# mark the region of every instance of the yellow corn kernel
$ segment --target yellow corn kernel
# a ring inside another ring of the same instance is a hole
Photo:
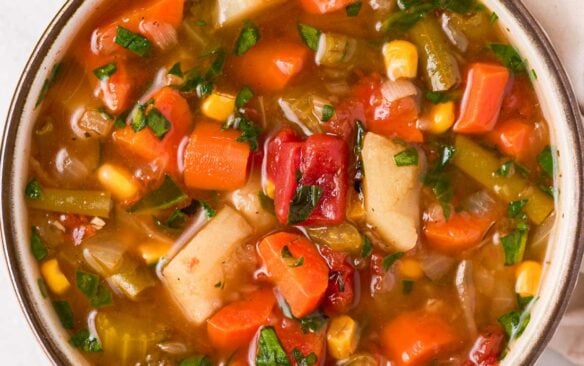
[[[364,207],[363,202],[357,199],[354,199],[350,204],[350,206],[347,214],[348,218],[352,220],[357,222],[362,221],[365,219],[365,211]]]
[[[356,350],[358,343],[358,329],[357,324],[351,317],[344,315],[333,318],[331,321],[327,332],[327,338],[328,350],[331,355],[332,356],[337,359],[344,359],[350,357]]]
[[[56,259],[50,259],[42,264],[40,269],[43,277],[47,285],[52,292],[58,295],[64,294],[70,287],[70,283],[62,272]]]
[[[441,134],[447,131],[451,128],[455,121],[455,106],[454,102],[447,102],[434,105],[432,107],[429,114],[428,119],[429,124],[428,131],[434,134]]]
[[[418,52],[416,46],[409,42],[401,40],[396,40],[385,44],[382,49],[384,59],[388,78],[394,81],[401,78],[414,78],[417,76],[418,60]]]
[[[171,243],[162,242],[154,241],[150,241],[143,243],[138,246],[138,251],[144,260],[147,265],[152,265],[158,262],[161,258],[167,254],[171,247]]]
[[[406,258],[399,262],[399,270],[402,276],[408,279],[416,280],[421,279],[424,275],[423,269],[420,264],[417,260],[413,259]]]
[[[267,180],[266,184],[264,189],[265,193],[269,198],[274,199],[275,195],[275,185],[271,180]]]
[[[204,115],[212,119],[222,122],[226,121],[234,112],[235,108],[235,97],[231,95],[214,92],[204,100],[201,107],[201,110]]]
[[[541,276],[542,268],[541,264],[534,261],[524,261],[517,267],[516,272],[516,280],[515,289],[516,293],[523,297],[537,296]]]
[[[110,164],[104,164],[98,169],[97,176],[99,181],[105,189],[112,193],[112,195],[121,201],[132,199],[138,194],[139,188],[132,175],[128,171],[121,167]]]

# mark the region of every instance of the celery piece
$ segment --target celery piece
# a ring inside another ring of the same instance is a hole
[[[554,210],[554,203],[553,199],[535,187],[531,185],[529,181],[518,175],[514,175],[506,177],[495,173],[500,167],[500,162],[495,155],[469,139],[462,136],[456,136],[455,147],[456,153],[454,157],[454,163],[456,167],[471,177],[490,190],[507,203],[523,199],[527,199],[527,203],[523,210],[531,221],[538,225],[542,223]]]
[[[451,51],[451,47],[435,17],[429,15],[424,18],[415,24],[409,32],[410,37],[418,47],[427,83],[429,87],[433,91],[446,91],[458,84],[461,78],[458,64]]]
[[[75,214],[91,216],[109,217],[113,202],[110,193],[103,191],[80,191],[72,190],[52,189],[44,188],[42,198],[33,200],[27,198],[27,203],[29,208],[37,209],[56,212],[70,214]]]
[[[331,33],[321,33],[319,39],[316,57],[316,61],[317,65],[334,66],[347,63],[351,61],[357,49],[357,40],[341,34]]]
[[[141,293],[147,289],[156,285],[156,279],[147,267],[136,261],[132,258],[126,257],[122,266],[122,269],[117,273],[108,278],[108,281],[125,294],[130,299],[135,300],[139,297]]]
[[[160,210],[172,207],[184,202],[189,198],[176,183],[169,176],[165,176],[163,183],[159,188],[143,197],[143,198],[129,209],[129,212],[143,212]]]

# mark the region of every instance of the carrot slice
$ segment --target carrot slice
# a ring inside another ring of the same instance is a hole
[[[462,343],[455,330],[449,323],[437,315],[421,311],[415,311],[402,314],[395,318],[383,328],[381,336],[382,342],[382,346],[387,356],[399,366],[410,366],[425,365],[434,358],[444,353],[453,351],[459,347]]]
[[[454,131],[458,133],[473,134],[479,134],[489,132],[495,127],[501,108],[505,92],[510,76],[508,69],[502,66],[482,63],[476,63],[471,66],[468,74],[466,87],[461,106],[461,111],[460,116],[454,127]]]
[[[209,337],[213,346],[220,349],[227,350],[232,350],[245,345],[252,339],[258,328],[267,323],[275,303],[275,299],[272,289],[262,289],[251,294],[245,299],[231,303],[220,310],[207,321],[207,329]]]
[[[534,150],[535,136],[535,126],[527,121],[519,119],[513,119],[504,121],[498,123],[493,131],[488,136],[489,140],[496,144],[499,150],[504,154],[515,158],[521,161],[532,155]]]
[[[184,177],[185,183],[189,188],[196,189],[227,191],[236,189],[245,185],[247,178],[248,164],[250,149],[248,144],[236,141],[240,137],[241,133],[235,130],[222,130],[221,125],[213,122],[204,121],[197,124],[189,139],[184,158]]]
[[[493,222],[490,218],[473,215],[467,212],[452,213],[447,221],[443,221],[429,222],[425,223],[423,230],[429,246],[435,249],[447,252],[458,252],[470,249],[480,243],[485,234]]]
[[[355,2],[355,0],[300,0],[300,3],[306,12],[314,14],[323,14],[339,10]]]
[[[300,44],[287,41],[275,41],[269,41],[261,42],[252,48],[242,56],[235,58],[233,65],[234,72],[238,80],[242,83],[250,86],[255,90],[264,92],[281,90],[286,87],[289,83],[303,68],[308,58],[309,50],[304,46]]]
[[[258,250],[268,274],[288,303],[294,316],[300,318],[309,314],[317,308],[325,293],[328,283],[328,267],[311,241],[300,235],[285,232],[281,232],[269,236],[263,239],[258,246]]]

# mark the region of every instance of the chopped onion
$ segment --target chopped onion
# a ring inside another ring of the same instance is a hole
[[[184,354],[188,352],[188,348],[184,343],[178,342],[162,342],[157,345],[160,350],[166,353],[175,355],[179,355]]]
[[[476,291],[472,274],[472,263],[468,260],[463,260],[458,266],[455,279],[455,285],[464,315],[466,324],[469,332],[470,338],[475,338],[477,334],[477,328],[475,320],[476,296]]]
[[[387,101],[391,102],[410,96],[417,95],[418,91],[415,85],[410,81],[401,79],[394,81],[389,80],[383,83],[381,90],[383,96]]]
[[[450,23],[451,17],[445,13],[442,16],[441,21],[441,25],[444,32],[453,45],[459,49],[460,51],[464,52],[468,49],[469,41],[467,37],[459,30]]]
[[[178,42],[178,38],[176,29],[170,24],[165,22],[153,21],[143,21],[140,26],[142,31],[158,47],[163,50],[167,50],[175,46]]]
[[[466,201],[464,205],[465,209],[470,212],[477,215],[482,216],[492,211],[496,203],[495,199],[484,189],[469,196]]]
[[[114,273],[121,267],[126,249],[123,245],[120,244],[120,238],[112,232],[101,232],[96,235],[86,240],[83,249],[83,256],[89,266],[101,275],[106,277]]]
[[[104,113],[97,110],[86,110],[78,120],[72,124],[72,129],[76,135],[82,138],[87,138],[91,137],[102,138],[108,137],[113,127],[113,121]]]
[[[531,239],[531,243],[528,247],[529,255],[539,260],[544,260],[547,250],[549,238],[552,230],[554,226],[556,219],[556,215],[552,214],[539,226],[534,230]]]
[[[56,174],[59,180],[63,182],[68,182],[74,185],[84,181],[95,167],[89,165],[72,154],[69,148],[65,147],[58,151],[55,157],[54,165]]]
[[[277,101],[286,119],[300,127],[303,133],[308,136],[312,135],[313,133],[307,126],[302,123],[297,115],[292,108],[289,102],[285,101],[285,100],[281,98]]]
[[[435,253],[429,253],[429,254],[421,258],[421,265],[425,275],[433,281],[438,281],[446,275],[452,268],[454,264],[454,259],[450,257],[441,254]]]

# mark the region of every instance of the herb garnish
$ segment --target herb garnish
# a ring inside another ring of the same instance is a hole
[[[235,105],[237,109],[240,109],[250,102],[254,95],[254,94],[250,87],[244,86],[238,93],[236,98]]]
[[[522,261],[524,254],[528,236],[528,229],[523,225],[519,225],[522,226],[517,228],[506,236],[500,238],[504,250],[505,256],[505,265],[510,266],[518,263]]]
[[[334,106],[327,104],[322,107],[322,114],[321,121],[324,122],[328,122],[332,119],[335,114],[335,110]]]
[[[37,180],[33,178],[27,184],[25,188],[25,196],[29,199],[34,200],[38,200],[42,199],[43,195],[42,188],[40,184]]]
[[[307,186],[299,185],[296,190],[295,195],[290,205],[287,223],[289,225],[299,224],[307,219],[317,206],[323,191],[319,186],[313,185]]]
[[[354,3],[347,6],[346,7],[346,12],[347,16],[352,17],[357,17],[360,12],[363,4],[362,1],[358,1]]]
[[[207,218],[214,218],[212,217],[216,216],[216,210],[207,202],[203,200],[199,200],[199,202],[201,205],[204,211]]]
[[[109,63],[93,70],[94,75],[100,80],[102,81],[106,80],[112,76],[117,70],[117,67],[115,63]]]
[[[514,73],[518,74],[524,72],[526,69],[525,64],[523,60],[517,51],[513,46],[505,44],[497,43],[492,43],[488,45],[488,47],[506,67],[510,69]]]
[[[256,358],[256,365],[261,366],[292,366],[285,351],[279,339],[275,330],[272,326],[268,326],[261,329],[258,341],[258,348]]]
[[[96,274],[80,271],[76,271],[76,287],[90,300],[92,307],[97,308],[112,304],[112,297],[108,288],[101,283],[101,279]]]
[[[553,178],[554,170],[554,162],[551,148],[550,146],[546,146],[542,152],[538,155],[538,163],[540,167],[543,171],[548,177]]]
[[[168,75],[172,75],[183,78],[184,74],[182,71],[181,64],[180,62],[176,62],[170,69],[169,68]]]
[[[275,214],[275,207],[274,200],[268,196],[262,191],[259,191],[258,194],[259,200],[261,205],[263,209],[272,214]]]
[[[123,27],[118,26],[116,32],[115,43],[127,49],[137,55],[143,57],[149,54],[152,48],[151,42],[146,38],[139,34],[133,32]]]
[[[70,338],[69,343],[74,347],[84,352],[92,353],[99,352],[103,351],[102,347],[97,338],[91,335],[88,329],[83,329],[78,332]]]
[[[390,254],[383,258],[382,263],[383,270],[387,272],[395,262],[404,256],[406,254],[403,252],[397,252]]]
[[[198,356],[193,356],[182,360],[178,365],[179,366],[212,366],[212,363],[210,359],[206,356],[200,355],[196,355]]]
[[[53,306],[63,327],[66,329],[74,329],[74,317],[72,309],[69,303],[66,301],[59,300],[53,302]]]
[[[56,63],[53,67],[48,77],[44,82],[36,102],[35,104],[35,108],[39,106],[45,98],[48,93],[49,89],[55,84],[60,73],[62,67],[62,63]]]
[[[48,251],[39,234],[37,229],[33,226],[31,229],[31,235],[30,240],[31,250],[32,254],[37,261],[41,261],[48,256]]]
[[[362,258],[366,258],[370,256],[372,254],[373,250],[373,246],[371,242],[371,241],[367,235],[363,235],[362,238],[362,243],[361,256]]]
[[[281,255],[283,259],[285,259],[288,264],[288,266],[293,268],[301,266],[304,264],[304,257],[302,256],[298,258],[295,258],[294,256],[287,245],[286,245],[282,248],[281,253]]]
[[[449,176],[443,170],[450,164],[454,157],[455,149],[452,145],[442,145],[439,158],[425,176],[424,181],[425,185],[431,187],[436,198],[440,204],[446,219],[450,218],[451,208],[451,201],[454,193],[451,185]]]
[[[302,39],[307,46],[314,51],[318,50],[319,39],[321,34],[321,31],[311,26],[305,24],[299,23],[298,26],[298,31]]]
[[[305,356],[298,348],[294,348],[292,351],[292,356],[297,366],[312,366],[316,364],[318,359],[317,358],[316,354],[313,352]]]
[[[229,118],[223,125],[222,129],[229,129],[229,128],[241,131],[243,133],[235,140],[239,142],[248,143],[252,151],[257,151],[259,147],[259,142],[258,140],[261,134],[261,129],[250,120],[240,113],[236,113]]]
[[[398,167],[413,166],[418,166],[418,152],[415,147],[411,147],[395,155],[394,156],[394,161]]]
[[[239,56],[243,55],[248,51],[255,45],[256,45],[260,38],[260,32],[258,26],[248,20],[244,22],[244,23],[236,42],[234,53]]]

